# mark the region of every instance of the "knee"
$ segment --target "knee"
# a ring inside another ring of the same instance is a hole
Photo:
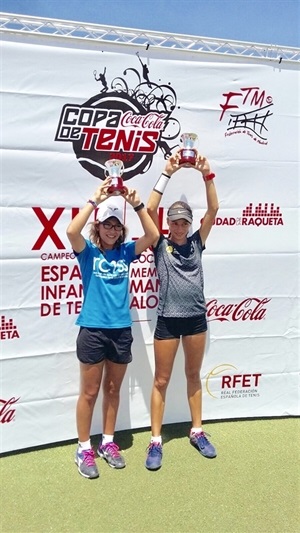
[[[99,390],[99,386],[93,386],[95,387],[91,387],[83,389],[81,393],[85,398],[87,402],[92,403],[90,404],[95,403],[96,400],[98,396]]]
[[[107,396],[111,397],[115,397],[119,396],[120,391],[120,387],[118,387],[111,381],[109,382],[104,382],[103,385],[103,393],[107,398]]]
[[[186,371],[186,378],[188,383],[197,384],[201,389],[201,382],[200,375],[198,371]]]
[[[168,376],[156,375],[155,374],[154,385],[159,391],[163,391],[167,389],[170,379],[170,377]]]

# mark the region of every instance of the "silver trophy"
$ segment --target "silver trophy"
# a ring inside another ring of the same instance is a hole
[[[123,161],[116,159],[112,159],[105,162],[106,169],[105,172],[105,176],[111,178],[111,183],[107,190],[108,194],[114,196],[128,193],[127,187],[124,186],[123,182],[122,175],[124,171],[124,166]]]
[[[180,151],[180,155],[179,164],[187,167],[192,165],[193,167],[196,162],[196,157],[197,153],[195,148],[198,138],[197,134],[193,133],[182,133],[180,140],[183,146]]]

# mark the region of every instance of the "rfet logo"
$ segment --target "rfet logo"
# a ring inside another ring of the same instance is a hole
[[[205,383],[208,394],[214,398],[227,399],[251,397],[259,397],[259,384],[262,373],[238,373],[238,369],[233,365],[226,362],[215,367],[207,374]]]
[[[100,93],[92,97],[81,105],[73,104],[64,104],[56,132],[55,141],[72,142],[74,151],[79,162],[88,172],[101,179],[105,179],[105,162],[109,159],[116,158],[124,161],[125,170],[122,177],[125,181],[138,174],[144,173],[150,168],[154,154],[161,149],[165,156],[169,156],[174,148],[179,145],[173,140],[180,134],[180,125],[178,120],[171,116],[176,107],[177,96],[170,84],[158,84],[149,78],[149,70],[146,63],[144,65],[137,52],[142,78],[138,68],[126,68],[121,77],[115,77],[108,86],[106,66],[99,76],[94,70],[94,77],[96,81],[102,83]],[[172,142],[172,147],[167,143]]]
[[[271,298],[265,298],[249,297],[237,303],[220,304],[216,298],[206,303],[207,311],[207,321],[244,321],[248,320],[253,321],[258,321],[265,318],[267,310],[267,304],[270,302]]]
[[[278,205],[275,209],[274,203],[269,204],[267,203],[262,204],[260,201],[255,207],[251,201],[243,210],[241,216],[237,217],[216,217],[215,221],[215,225],[236,226],[236,225],[251,226],[281,226],[284,224],[283,220],[282,213]]]
[[[222,110],[219,119],[221,121],[227,117],[227,129],[225,133],[225,137],[240,134],[245,134],[254,141],[262,145],[267,145],[268,141],[267,137],[268,133],[268,123],[269,119],[273,114],[272,110],[273,102],[272,96],[268,95],[266,91],[257,86],[241,87],[239,90],[226,92],[222,95],[224,99],[220,106]]]
[[[18,401],[20,398],[11,397],[9,400],[1,399],[0,397],[0,422],[1,424],[8,423],[12,422],[15,418],[15,405]]]

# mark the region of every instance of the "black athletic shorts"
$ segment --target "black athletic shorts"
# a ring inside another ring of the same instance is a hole
[[[96,364],[106,360],[116,363],[123,364],[129,364],[132,360],[131,346],[133,341],[131,327],[111,329],[97,328],[91,328],[81,327],[77,339],[77,356],[80,362],[87,364]]]
[[[160,340],[177,338],[178,340],[182,336],[193,335],[201,333],[207,331],[207,324],[206,315],[204,314],[198,317],[184,318],[173,318],[158,316],[156,327],[154,334],[154,338]]]

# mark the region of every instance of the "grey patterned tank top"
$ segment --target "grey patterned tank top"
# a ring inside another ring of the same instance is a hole
[[[181,246],[177,245],[167,238],[161,235],[157,245],[154,249],[155,262],[158,276],[160,282],[159,301],[157,312],[158,316],[184,318],[200,316],[204,314],[206,310],[204,295],[204,286],[202,264],[202,251],[206,248],[202,244],[198,229],[192,236],[188,237],[186,244]]]

